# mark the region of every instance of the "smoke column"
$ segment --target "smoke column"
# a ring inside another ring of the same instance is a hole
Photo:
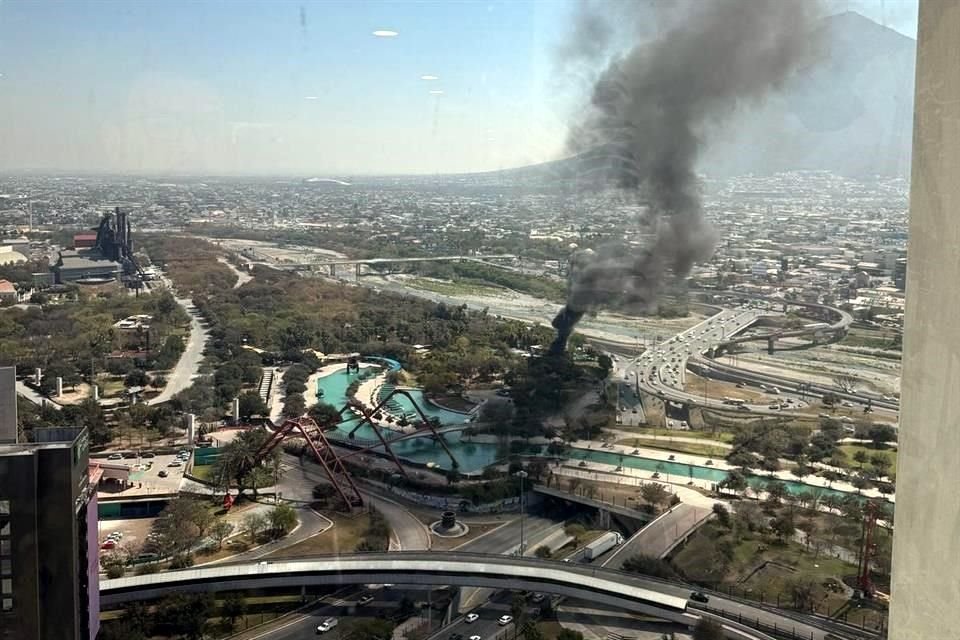
[[[587,311],[614,306],[638,312],[652,307],[669,271],[680,278],[687,276],[695,263],[710,258],[716,241],[712,227],[704,221],[694,168],[709,130],[743,103],[757,100],[779,86],[815,49],[811,20],[816,8],[813,2],[786,0],[695,0],[691,2],[623,2],[585,3],[573,29],[572,41],[564,45],[565,58],[595,59],[610,48],[614,27],[626,25],[639,33],[650,30],[650,17],[671,23],[656,38],[611,57],[593,85],[589,106],[572,126],[568,142],[569,151],[600,160],[600,171],[621,189],[635,192],[647,205],[651,239],[640,249],[617,242],[573,255],[566,305],[552,322],[558,333],[550,353],[561,354],[576,323]]]

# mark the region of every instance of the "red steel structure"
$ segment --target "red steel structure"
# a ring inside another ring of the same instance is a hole
[[[874,588],[870,574],[870,563],[876,550],[876,546],[873,539],[880,511],[877,504],[872,501],[867,501],[864,507],[863,536],[862,542],[861,557],[857,582],[864,596],[869,598],[874,594]]]
[[[427,433],[439,443],[449,458],[454,469],[459,468],[459,463],[447,445],[442,435],[436,429],[436,423],[426,416],[413,396],[403,389],[393,389],[371,410],[357,404],[347,404],[339,410],[341,417],[344,412],[349,412],[354,408],[358,408],[363,416],[362,420],[349,431],[348,437],[353,438],[356,431],[364,425],[369,424],[380,442],[361,449],[354,450],[342,456],[341,461],[382,447],[402,475],[407,477],[407,473],[389,444],[417,437],[425,437]],[[380,413],[383,407],[397,394],[409,399],[421,420],[415,423],[416,431],[389,439],[384,436],[383,431],[373,420],[376,415]]]
[[[359,409],[363,416],[362,420],[348,432],[348,437],[353,438],[355,432],[366,423],[370,425],[379,441],[372,445],[351,451],[343,455],[338,455],[324,432],[335,428],[339,421],[320,426],[310,417],[288,419],[274,430],[255,455],[255,465],[259,463],[288,436],[302,436],[330,482],[346,505],[351,508],[363,505],[363,499],[343,461],[350,458],[382,447],[400,474],[408,478],[408,473],[391,447],[391,443],[418,437],[431,437],[438,441],[451,461],[453,468],[457,468],[459,464],[432,420],[426,416],[415,399],[405,390],[394,389],[371,410],[364,407],[355,401],[344,406],[338,412],[341,417],[355,408]],[[401,395],[410,400],[420,419],[415,425],[416,431],[391,438],[385,437],[383,430],[372,420],[394,395]]]
[[[255,458],[257,464],[288,436],[297,432],[302,436],[331,483],[348,508],[363,506],[363,499],[350,474],[324,434],[324,430],[312,419],[307,416],[295,419],[286,419],[284,423],[274,430],[258,451]]]

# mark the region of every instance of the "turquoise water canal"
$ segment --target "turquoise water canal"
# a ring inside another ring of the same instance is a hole
[[[660,473],[664,480],[687,478],[719,483],[727,477],[727,473],[719,469],[615,453],[601,450],[571,449],[568,455],[570,459],[588,461]],[[463,440],[459,431],[444,434],[444,438],[459,463],[459,470],[468,473],[477,471],[507,457],[505,447],[492,443],[476,443]],[[442,469],[451,469],[451,462],[439,444],[430,437],[419,437],[398,442],[390,447],[402,458],[419,463],[435,463]],[[358,374],[347,374],[344,369],[320,378],[317,385],[324,390],[322,400],[339,408],[347,403],[346,390]],[[428,402],[419,390],[409,391],[426,415],[438,418],[443,426],[459,425],[468,421],[468,415],[443,409]],[[800,482],[783,481],[789,493],[797,494],[807,491],[819,491],[822,496],[832,494],[840,498],[851,494],[836,490],[817,487]],[[360,420],[353,417],[338,425],[333,436],[345,440]],[[358,440],[373,441],[377,437],[370,425],[364,425],[353,435]],[[414,408],[408,399],[402,396],[394,396],[402,410],[413,414]],[[769,478],[754,475],[747,478],[752,488],[762,488]],[[396,361],[381,359],[393,370],[401,368]],[[361,371],[378,369],[380,367],[363,367]]]
[[[461,433],[456,431],[443,436],[459,463],[459,469],[464,472],[478,471],[504,457],[503,453],[498,454],[498,445],[466,442],[461,439]],[[433,463],[444,469],[448,469],[453,465],[440,445],[430,437],[421,437],[398,442],[390,447],[402,458],[422,464]],[[345,368],[318,379],[318,387],[323,390],[322,400],[339,408],[347,403],[346,388],[357,378],[357,374],[348,374]],[[445,426],[464,424],[470,419],[468,415],[443,409],[428,402],[420,390],[409,390],[410,394],[428,417],[435,417]],[[354,416],[339,424],[332,435],[336,438],[347,439],[360,420]],[[376,434],[369,425],[363,425],[354,434],[355,440],[376,441]],[[395,398],[400,411],[413,414],[415,410],[409,399],[398,394]],[[383,359],[391,369],[398,369],[400,365],[394,361]],[[361,372],[376,370],[380,367],[361,367]]]

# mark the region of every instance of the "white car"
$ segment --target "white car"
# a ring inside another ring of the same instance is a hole
[[[465,621],[468,623],[472,623],[479,619],[479,615],[476,613],[470,613],[465,616]]]
[[[481,637],[478,635],[473,635],[469,637],[469,640],[481,640]]]
[[[330,617],[324,620],[317,628],[317,633],[319,634],[324,633],[328,631],[337,626],[338,622],[337,618]]]
[[[505,626],[509,624],[513,621],[513,616],[509,615],[502,615],[498,620],[498,624],[501,626]]]

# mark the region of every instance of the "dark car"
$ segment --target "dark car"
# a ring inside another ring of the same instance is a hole
[[[363,595],[358,601],[358,605],[362,606],[368,604],[374,600],[373,596],[369,594]]]
[[[448,640],[463,640],[463,635],[459,633],[454,633],[450,635]]]
[[[689,599],[696,602],[703,603],[709,603],[709,597],[701,591],[695,591],[690,593]]]

